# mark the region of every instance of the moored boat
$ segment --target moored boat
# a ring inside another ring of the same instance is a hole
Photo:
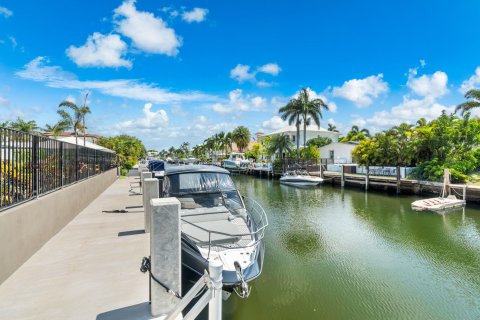
[[[310,186],[316,186],[322,183],[323,179],[319,177],[312,176],[304,169],[292,169],[285,172],[280,179],[280,183],[283,184],[293,186],[299,186],[303,187]]]

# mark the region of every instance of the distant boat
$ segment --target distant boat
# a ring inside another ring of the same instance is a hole
[[[223,161],[223,167],[227,169],[246,170],[250,164],[250,161],[245,159],[245,157],[243,153],[238,153],[232,152],[229,156],[229,158],[224,160]]]
[[[280,179],[280,183],[283,184],[293,186],[299,186],[303,187],[310,186],[316,186],[322,183],[323,179],[319,177],[312,176],[304,169],[300,168],[298,169],[293,169],[287,170],[284,174]]]

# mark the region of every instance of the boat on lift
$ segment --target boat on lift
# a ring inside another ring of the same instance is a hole
[[[242,197],[231,179],[229,171],[215,166],[193,165],[166,167],[161,197],[176,197],[181,204],[182,273],[201,277],[208,268],[209,261],[218,260],[223,263],[223,290],[230,293],[234,291],[241,297],[248,297],[250,291],[248,283],[259,276],[262,270],[265,249],[263,240],[268,221],[264,210],[255,200]]]
[[[324,181],[321,177],[311,176],[306,169],[302,168],[293,168],[295,169],[290,169],[285,172],[280,179],[280,183],[286,185],[301,187],[316,186],[320,184]]]
[[[231,152],[228,159],[223,160],[223,167],[228,170],[246,170],[249,166],[251,164],[249,160],[245,158],[245,157],[244,153],[241,153]]]

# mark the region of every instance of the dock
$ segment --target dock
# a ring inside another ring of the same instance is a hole
[[[138,208],[142,201],[141,196],[130,196],[128,192],[130,183],[138,181],[135,177],[118,179],[102,193],[6,280],[0,286],[0,319],[7,319],[125,319],[150,319],[148,276],[138,271],[143,256],[149,256],[149,236],[144,233],[144,216],[142,208]],[[101,211],[113,211],[126,208],[126,213],[107,213]]]

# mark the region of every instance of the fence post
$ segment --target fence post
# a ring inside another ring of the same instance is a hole
[[[143,185],[143,193],[142,191],[143,197],[144,219],[144,223],[145,233],[150,233],[151,225],[151,212],[152,212],[150,204],[151,200],[159,197],[159,180],[155,178],[144,178]]]
[[[60,166],[61,184],[62,189],[64,185],[64,164],[63,147],[63,143],[64,142],[60,141],[60,160]]]
[[[39,195],[39,190],[38,186],[39,180],[38,182],[39,166],[38,149],[39,137],[35,135],[34,134],[32,142],[33,164],[33,190],[36,197],[37,199]]]
[[[157,198],[150,201],[152,213],[151,218],[150,253],[151,257],[151,272],[153,276],[174,292],[181,294],[181,242],[180,219],[180,203],[178,199],[174,198]],[[168,292],[160,285],[150,278],[151,290],[151,313],[154,317],[169,313],[173,311],[179,300],[176,296]]]
[[[209,262],[209,274],[213,285],[212,289],[213,291],[212,298],[209,303],[209,320],[222,320],[222,298],[223,276],[222,278],[223,265],[220,260],[213,260]]]

